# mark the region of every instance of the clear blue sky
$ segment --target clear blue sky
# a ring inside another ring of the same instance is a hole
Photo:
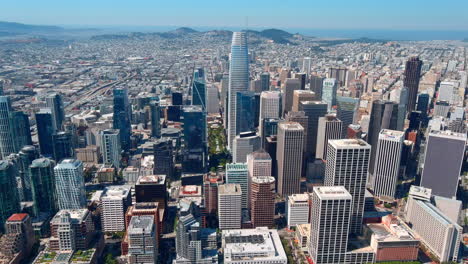
[[[440,30],[468,30],[468,0],[303,0],[149,0],[2,0],[0,4],[0,21],[8,21],[35,24],[60,25],[86,25],[90,26],[109,25],[146,26],[243,27],[248,16],[249,27],[309,28],[324,29],[397,29]]]

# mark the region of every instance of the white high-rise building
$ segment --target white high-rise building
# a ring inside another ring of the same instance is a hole
[[[289,196],[287,202],[286,212],[287,218],[287,223],[289,227],[296,226],[296,225],[305,224],[309,223],[310,199],[308,192],[303,194],[294,194]]]
[[[342,137],[342,122],[335,115],[329,114],[324,117],[320,117],[318,123],[317,139],[316,152],[316,159],[321,159],[325,160],[327,154],[328,140],[341,139]]]
[[[391,200],[395,199],[396,190],[400,167],[403,142],[405,139],[404,132],[392,130],[384,129],[380,132],[376,148],[376,156],[374,170],[374,175],[371,175],[371,182],[374,195],[381,198],[386,198]]]
[[[247,155],[261,148],[261,140],[259,136],[254,132],[243,132],[236,136],[233,143],[233,163],[241,163],[246,162]]]
[[[277,147],[277,152],[276,152],[278,168],[278,193],[284,196],[295,194],[300,192],[300,184],[302,169],[303,152],[304,142],[304,129],[298,122],[282,122],[278,124]]]
[[[326,264],[345,263],[351,214],[353,205],[352,201],[352,197],[348,191],[342,186],[335,186],[325,187],[315,187],[310,197],[312,205],[310,221],[311,225],[311,230],[309,246],[309,253],[315,264]]]
[[[452,104],[454,103],[457,96],[458,96],[458,92],[456,88],[456,86],[454,82],[449,82],[443,81],[445,82],[441,82],[440,85],[438,95],[438,101],[446,101],[450,103],[448,104]]]
[[[304,57],[303,61],[302,72],[305,72],[307,74],[307,78],[311,78],[310,77],[312,62],[312,58],[310,57]]]
[[[258,177],[267,177],[272,176],[272,160],[269,154],[262,149],[251,153],[247,156],[247,164],[249,176],[249,178]]]
[[[83,165],[81,161],[74,159],[64,159],[54,168],[55,182],[56,189],[57,195],[57,202],[60,210],[68,210],[86,208],[86,199],[84,182],[83,171]]]
[[[324,182],[326,186],[344,186],[352,196],[350,233],[361,233],[362,221],[364,209],[364,199],[366,187],[371,147],[369,144],[362,140],[356,139],[342,139],[340,140],[329,140],[327,154],[325,169],[325,177]]]
[[[130,264],[157,263],[158,255],[157,238],[156,236],[157,232],[153,215],[143,215],[139,216],[133,216],[130,221],[129,225],[127,229],[128,239],[128,261]]]
[[[100,203],[101,201],[101,216],[102,228],[104,232],[116,232],[125,230],[125,214],[132,201],[131,198],[131,186],[123,185],[113,186],[106,187],[101,196]]]
[[[336,100],[338,84],[337,80],[334,78],[327,78],[323,80],[322,96],[322,100],[326,102],[328,107],[328,111],[330,111],[332,106],[336,105]]]
[[[237,134],[236,113],[236,96],[238,92],[248,91],[249,87],[249,62],[247,42],[247,32],[234,32],[232,39],[230,59],[229,76],[229,82],[228,115],[228,147],[232,150],[232,142]]]
[[[225,184],[218,187],[218,211],[219,227],[221,230],[230,229],[241,229],[242,213],[242,205],[241,207],[242,193],[241,186],[238,184]]]
[[[245,209],[248,208],[249,190],[249,180],[247,164],[245,163],[227,163],[226,166],[226,172],[225,179],[227,184],[239,184],[242,190],[241,208]]]
[[[121,150],[122,152],[120,141],[120,133],[118,129],[108,129],[100,132],[101,140],[100,142],[101,146],[101,150],[103,157],[103,163],[113,165],[117,170],[120,166],[121,156]]]
[[[278,91],[265,91],[261,93],[260,98],[259,122],[259,127],[260,135],[261,137],[262,129],[262,124],[264,119],[269,118],[279,118],[281,113],[281,93]]]

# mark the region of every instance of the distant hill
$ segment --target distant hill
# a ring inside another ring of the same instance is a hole
[[[33,25],[24,24],[12,22],[8,22],[0,21],[0,35],[18,35],[25,34],[48,33],[52,33],[61,32],[65,30],[61,27],[55,26]]]
[[[186,34],[197,33],[199,32],[191,28],[185,27],[181,27],[174,30],[169,32],[169,33],[180,34]]]

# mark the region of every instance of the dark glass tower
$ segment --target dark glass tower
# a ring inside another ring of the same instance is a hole
[[[254,123],[255,118],[256,102],[254,93],[249,91],[242,92],[237,92],[236,101],[236,135],[237,135],[243,132],[255,131],[255,121]]]
[[[32,189],[32,193],[34,204],[34,214],[37,215],[41,212],[45,212],[48,213],[53,214],[57,211],[55,184],[54,173],[53,169],[56,163],[53,160],[45,158],[41,158],[33,161],[29,168],[29,174],[31,175]]]
[[[411,57],[406,63],[404,75],[404,87],[408,87],[408,97],[407,112],[411,112],[411,111],[415,110],[416,102],[418,91],[420,78],[421,74],[422,62],[418,57]]]
[[[173,145],[172,140],[165,138],[161,138],[155,142],[154,147],[154,174],[158,175],[159,174],[163,174],[169,177],[172,177],[172,173],[174,164],[173,153]]]
[[[38,138],[40,149],[41,154],[48,157],[52,157],[53,153],[53,147],[52,136],[54,132],[53,121],[51,112],[42,111],[35,114],[37,128],[38,134]]]
[[[419,94],[418,97],[417,105],[417,109],[416,110],[421,112],[422,116],[425,117],[427,116],[430,101],[430,97],[429,94]]]
[[[30,125],[28,115],[21,111],[15,111],[10,113],[10,125],[12,129],[14,136],[15,136],[13,141],[15,145],[15,149],[18,150],[27,145],[32,145],[32,141],[30,129]]]
[[[32,201],[33,196],[32,193],[32,181],[31,176],[29,172],[29,166],[31,165],[32,161],[38,158],[39,154],[36,147],[30,145],[28,146],[24,146],[18,153],[16,163],[16,167],[17,171],[22,183],[22,188],[23,194],[22,198],[26,201]]]
[[[200,106],[185,106],[183,113],[183,122],[184,130],[183,128],[184,138],[185,149],[205,149],[207,136],[206,131],[206,114]]]
[[[47,107],[51,109],[52,117],[53,121],[54,131],[57,131],[62,130],[62,125],[64,121],[65,117],[65,113],[64,112],[62,99],[61,95],[57,94],[51,94],[53,95],[49,95],[46,99],[46,103]]]
[[[72,136],[70,133],[64,132],[58,132],[52,136],[53,146],[53,157],[55,161],[59,162],[63,159],[68,158],[72,158],[74,155],[74,151],[72,145]]]
[[[261,85],[261,90],[264,91],[269,91],[270,87],[270,74],[267,72],[265,72],[260,75]]]
[[[17,173],[15,165],[11,162],[6,160],[1,160],[0,163],[0,223],[3,223],[0,226],[0,231],[3,230],[5,221],[9,217],[14,213],[18,213],[20,210],[20,203],[16,186],[16,173]]]
[[[159,102],[155,101],[151,101],[150,103],[150,107],[151,127],[151,131],[152,137],[159,138],[161,137],[161,127],[160,120],[161,116],[160,114],[161,110],[160,109]]]
[[[113,116],[113,129],[120,129],[120,133],[121,145],[123,150],[128,151],[130,148],[131,125],[130,120],[131,109],[129,104],[127,90],[125,89],[117,89],[119,88],[113,90],[114,115]]]
[[[205,111],[206,107],[206,89],[205,76],[204,69],[200,68],[201,69],[197,69],[194,73],[194,77],[192,89],[192,105],[197,105],[201,106]]]

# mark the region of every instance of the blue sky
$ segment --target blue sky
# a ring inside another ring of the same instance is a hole
[[[309,28],[324,29],[391,29],[400,30],[404,29],[413,30],[468,30],[468,0],[330,0],[317,1],[313,0],[194,0],[36,0],[0,0],[0,21],[9,21],[34,24],[61,25],[81,25],[92,26],[107,25],[148,26],[241,27],[245,25],[247,16],[249,27]]]

